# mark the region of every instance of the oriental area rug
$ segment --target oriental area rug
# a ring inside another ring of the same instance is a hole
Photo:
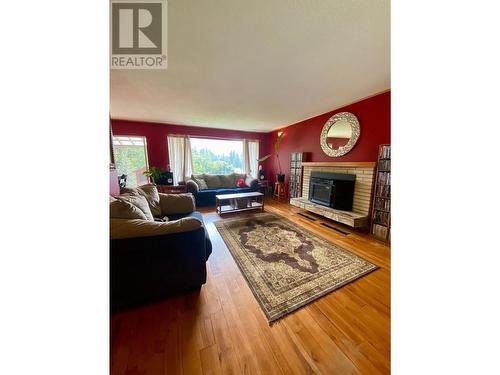
[[[333,243],[328,241],[280,216],[269,213],[261,213],[250,216],[219,220],[214,223],[220,233],[270,323],[316,299],[361,277],[378,268],[373,264]]]

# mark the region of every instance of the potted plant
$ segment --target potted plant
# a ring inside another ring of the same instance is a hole
[[[279,131],[276,140],[274,144],[275,154],[277,159],[278,167],[277,181],[283,183],[285,180],[285,176],[282,172],[279,156],[280,145],[284,134],[284,132]],[[266,160],[273,155],[271,153],[257,160],[260,162],[262,162]]]
[[[143,175],[152,179],[155,184],[160,185],[172,185],[173,181],[172,180],[172,173],[156,167],[150,167],[149,169],[143,172]]]

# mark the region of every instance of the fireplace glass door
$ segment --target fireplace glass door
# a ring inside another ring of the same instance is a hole
[[[320,179],[311,179],[311,185],[310,200],[316,203],[328,206],[330,206],[334,188],[334,186],[326,180]]]

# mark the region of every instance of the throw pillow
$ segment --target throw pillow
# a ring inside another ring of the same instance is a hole
[[[122,189],[122,193],[137,194],[143,196],[147,201],[150,208],[151,213],[155,216],[160,216],[161,212],[159,200],[159,194],[157,188],[155,184],[148,184],[133,188],[126,188]]]
[[[226,188],[233,188],[235,187],[235,183],[234,179],[232,175],[219,175],[220,183],[221,183],[221,187]]]
[[[221,187],[220,177],[218,175],[214,175],[204,174],[204,179],[209,189],[216,189]]]
[[[123,219],[135,219],[148,220],[147,218],[141,210],[132,204],[128,202],[116,199],[113,199],[110,203],[110,218]]]
[[[242,178],[238,180],[237,183],[237,187],[249,187],[245,184],[245,180]]]
[[[148,202],[144,196],[135,194],[123,194],[121,195],[116,197],[116,199],[125,202],[129,203],[138,208],[145,216],[148,221],[154,221],[153,215],[150,209]]]
[[[232,176],[233,177],[235,186],[237,186],[237,182],[241,179],[245,180],[244,179],[246,178],[246,174],[233,173]]]
[[[198,186],[199,190],[206,190],[208,189],[208,185],[207,184],[203,178],[199,178],[193,177],[193,179],[196,183]]]
[[[160,199],[161,209],[162,215],[177,214],[191,213],[196,209],[194,197],[191,193],[181,194],[160,194]]]

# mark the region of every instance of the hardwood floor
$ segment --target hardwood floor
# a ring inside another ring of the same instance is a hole
[[[281,203],[268,199],[266,203],[266,211],[277,213],[378,265],[379,269],[315,301],[279,320],[270,326],[222,239],[212,223],[219,218],[214,208],[201,209],[213,244],[213,252],[207,264],[208,280],[201,290],[116,314],[111,317],[111,374],[260,374],[388,374],[390,370],[390,248],[366,234],[342,227],[352,233],[347,236],[297,214],[300,210],[286,203]]]

